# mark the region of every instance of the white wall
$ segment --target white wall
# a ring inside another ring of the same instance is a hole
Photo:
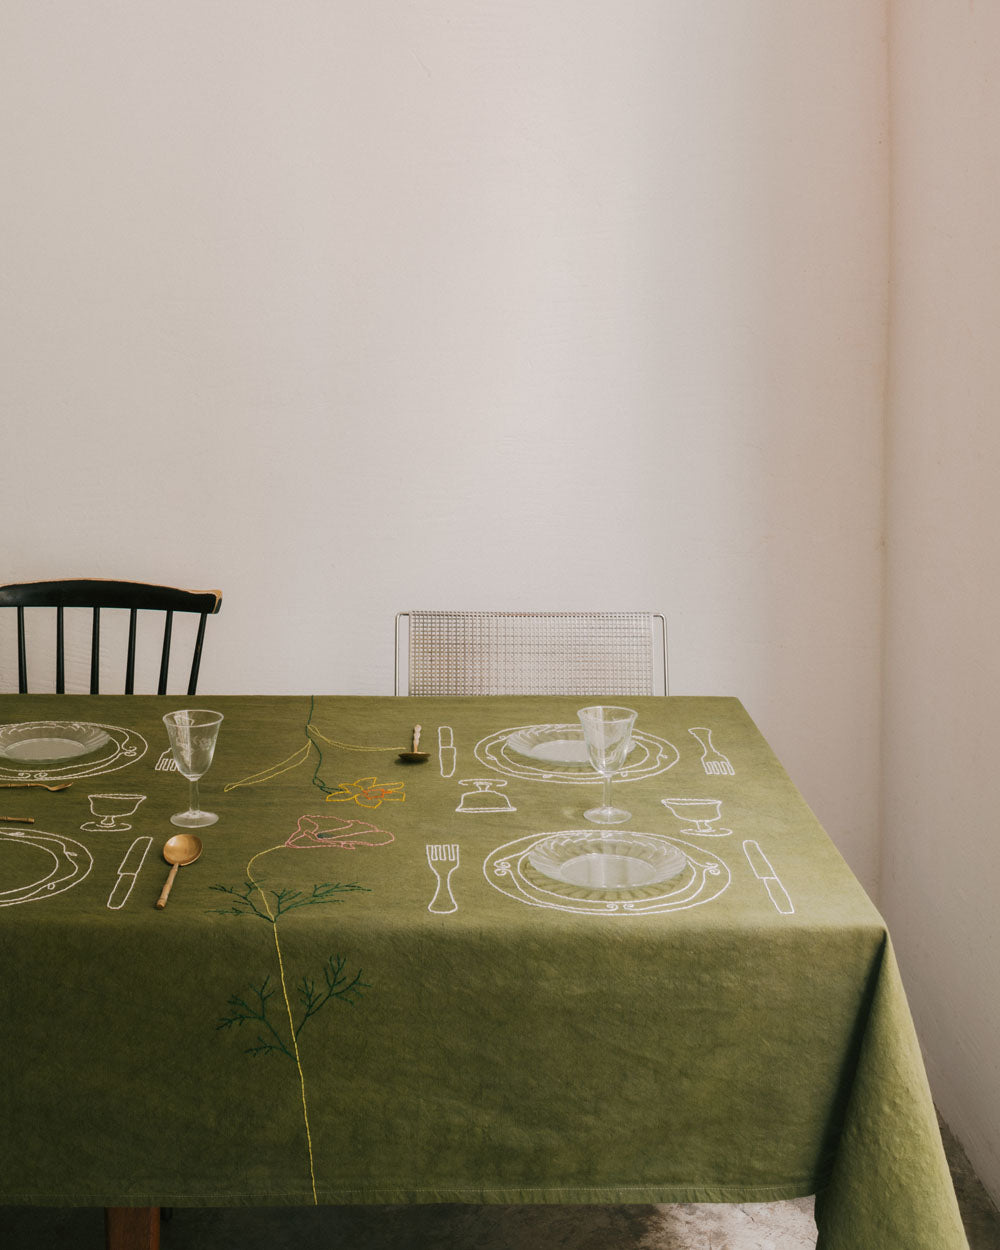
[[[1000,552],[1000,355],[996,342],[1000,313],[1000,76],[1000,9],[994,4],[955,5],[944,0],[907,0],[893,5],[892,46],[894,188],[891,352],[883,906],[895,941],[938,1103],[988,1187],[1000,1197],[1000,907],[996,890],[1000,879],[1000,718],[1000,583],[996,574]]]
[[[0,21],[0,132],[3,148],[0,412],[4,412],[3,576],[9,580],[89,573],[224,588],[225,606],[209,632],[203,691],[391,691],[393,613],[408,607],[633,607],[664,611],[670,619],[673,690],[741,696],[863,881],[875,888],[879,751],[880,507],[886,256],[884,11],[867,0],[805,5],[795,0],[543,0],[295,0],[4,1]]]
[[[120,576],[224,588],[225,606],[209,632],[203,691],[390,691],[393,613],[409,606],[651,607],[670,616],[673,691],[739,694],[866,885],[877,885],[880,745],[885,747],[883,894],[939,1103],[994,1193],[1000,1194],[996,781],[998,461],[998,314],[997,7],[986,3],[763,0],[422,0],[173,0],[3,0],[0,10],[0,376],[2,577]],[[889,409],[886,734],[879,736],[882,432],[888,249],[885,10],[892,12],[893,323]],[[0,654],[0,688],[11,688],[10,653]]]

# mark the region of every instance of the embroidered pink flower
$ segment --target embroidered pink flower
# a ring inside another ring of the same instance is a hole
[[[288,838],[285,845],[292,848],[303,849],[318,847],[353,850],[361,846],[376,846],[385,845],[394,841],[394,834],[365,821],[325,816],[302,815],[299,819],[297,828]]]

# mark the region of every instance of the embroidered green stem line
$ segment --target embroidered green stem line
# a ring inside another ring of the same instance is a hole
[[[264,891],[253,875],[251,870],[256,860],[272,851],[284,849],[286,843],[281,843],[253,856],[247,865],[247,877],[259,894],[271,923],[278,964],[281,987],[287,1013],[294,1059],[299,1074],[300,1092],[309,1164],[310,1178],[314,1205],[318,1205],[314,1159],[304,1073],[300,1057],[293,1013],[287,987],[283,958],[276,920]]]
[[[321,733],[312,722],[315,708],[315,698],[313,694],[310,698],[310,708],[305,729],[306,736],[316,735],[329,745],[348,750],[363,752],[398,752],[398,746],[368,746],[348,743],[332,739]]]
[[[313,736],[315,729],[308,722],[304,730],[309,740],[310,748],[316,752],[316,763],[311,780],[313,784],[325,794],[329,794],[330,790],[320,777],[320,773],[323,767],[324,760],[322,747],[318,744]]]
[[[332,739],[320,732],[313,723],[316,696],[310,696],[310,709],[303,732],[307,740],[305,744],[287,758],[257,773],[235,782],[228,783],[224,788],[226,793],[238,788],[260,785],[296,768],[305,762],[313,750],[318,758],[311,782],[327,795],[331,792],[319,776],[323,763],[323,751],[317,739],[336,749],[358,752],[396,752],[399,746],[368,746],[348,743]]]

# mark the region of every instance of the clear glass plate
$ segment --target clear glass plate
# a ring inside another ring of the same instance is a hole
[[[101,728],[95,724],[68,722],[40,722],[0,726],[0,757],[17,762],[60,761],[90,754],[110,742],[112,738]]]
[[[668,880],[683,871],[688,860],[680,849],[656,835],[629,833],[601,833],[597,831],[576,831],[552,835],[539,842],[528,854],[529,861],[536,870],[554,880],[575,886],[593,889],[631,889]]]
[[[506,747],[518,755],[545,764],[590,768],[587,748],[580,725],[561,725],[547,725],[531,727],[515,732],[508,737]],[[635,744],[631,745],[630,752],[635,749]]]

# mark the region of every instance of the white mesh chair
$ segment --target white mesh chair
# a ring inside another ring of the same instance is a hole
[[[407,657],[406,692],[411,695],[549,694],[619,696],[668,693],[666,622],[661,614],[638,612],[539,612],[411,611],[396,614],[395,694],[401,694],[403,655]],[[404,621],[409,635],[404,648]]]

